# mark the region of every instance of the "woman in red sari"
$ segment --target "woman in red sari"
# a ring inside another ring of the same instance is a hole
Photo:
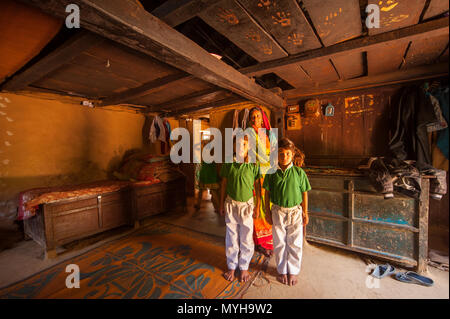
[[[268,118],[262,109],[258,107],[253,107],[249,113],[249,126],[254,130],[251,130],[254,135],[256,143],[256,150],[249,150],[249,152],[255,152],[256,161],[261,165],[262,182],[264,181],[264,177],[267,171],[270,167],[270,155],[271,145],[270,141],[274,142],[275,138],[270,131],[271,127]],[[266,214],[264,200],[265,198],[263,189],[261,197],[260,217],[254,220],[254,235],[255,249],[267,256],[271,255],[273,250],[272,227],[266,220],[265,215]],[[262,128],[266,128],[265,134],[257,131]]]

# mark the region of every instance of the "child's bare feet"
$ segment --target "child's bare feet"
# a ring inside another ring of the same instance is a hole
[[[288,284],[288,279],[286,274],[278,274],[277,279],[277,280],[283,284],[287,284],[286,285]]]
[[[246,282],[250,279],[250,275],[248,271],[246,270],[240,270],[240,281],[242,282]]]
[[[223,274],[224,278],[229,281],[233,281],[235,278],[235,270],[229,270]]]
[[[292,286],[296,285],[298,281],[297,276],[293,275],[290,275],[289,273],[288,277],[289,285]]]

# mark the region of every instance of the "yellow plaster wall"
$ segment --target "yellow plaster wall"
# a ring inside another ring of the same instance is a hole
[[[13,207],[18,193],[29,188],[81,183],[99,180],[108,178],[108,173],[117,167],[125,152],[134,149],[139,149],[143,147],[143,126],[145,119],[142,115],[131,113],[89,108],[74,102],[13,94],[0,93],[0,203],[0,217],[12,214]],[[151,148],[151,144],[146,147]]]

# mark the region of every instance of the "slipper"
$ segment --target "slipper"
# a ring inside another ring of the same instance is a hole
[[[392,274],[395,273],[395,268],[389,264],[384,264],[386,265],[377,265],[377,266],[371,274],[374,277],[380,279]]]
[[[434,285],[434,281],[430,278],[420,275],[418,273],[411,271],[407,271],[405,274],[407,277],[411,279],[414,283],[425,286],[429,287]]]
[[[400,281],[406,283],[414,283],[412,279],[405,274],[407,273],[402,273],[400,272],[395,274],[395,279],[399,280]]]

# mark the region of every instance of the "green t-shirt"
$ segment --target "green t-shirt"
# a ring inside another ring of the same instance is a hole
[[[262,187],[270,192],[270,199],[273,204],[283,207],[288,208],[296,206],[302,203],[302,193],[311,190],[310,183],[304,170],[299,167],[293,165],[283,172],[280,168],[275,173],[266,175]]]
[[[198,178],[200,183],[206,184],[210,184],[217,183],[218,181],[218,176],[216,168],[216,163],[208,163],[202,162],[201,165]]]
[[[224,163],[221,168],[220,175],[222,177],[227,178],[227,184],[226,191],[227,195],[231,197],[234,201],[245,202],[254,196],[253,195],[254,184],[257,179],[261,178],[260,169],[259,164],[251,163],[235,163]]]

